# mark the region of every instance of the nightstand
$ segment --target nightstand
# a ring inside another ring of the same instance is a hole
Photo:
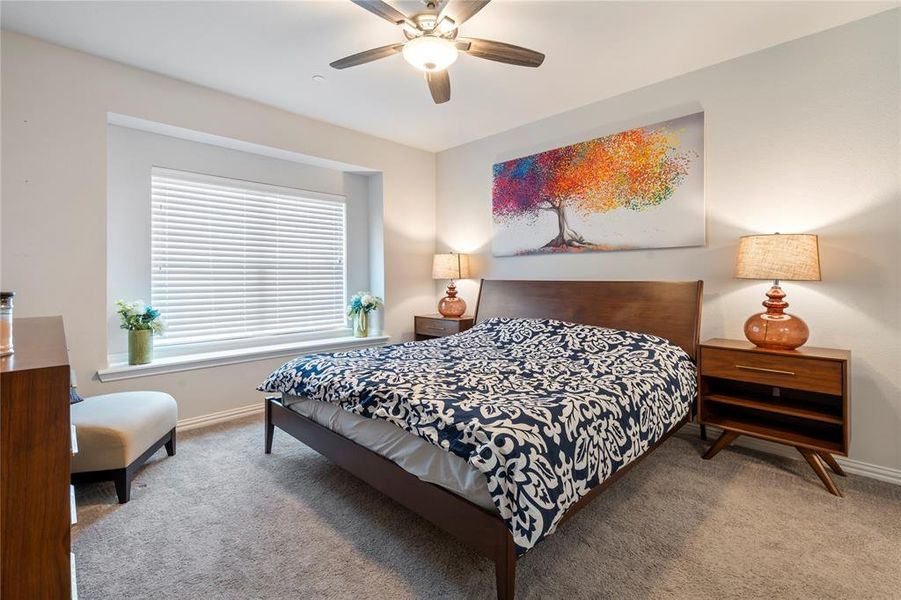
[[[433,338],[442,337],[465,331],[473,326],[474,320],[472,316],[464,316],[456,318],[450,317],[445,317],[439,314],[433,314],[431,315],[422,315],[414,317],[414,328],[415,340],[419,341]]]
[[[832,455],[847,456],[850,440],[849,378],[850,352],[843,350],[803,347],[791,351],[762,349],[746,341],[713,339],[700,344],[699,422],[720,427],[724,431],[703,457],[708,460],[742,434],[794,446],[805,459],[831,493],[842,496],[823,464],[842,477],[844,473]]]

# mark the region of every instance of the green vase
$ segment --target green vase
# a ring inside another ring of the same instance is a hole
[[[153,332],[149,329],[142,330],[128,330],[128,349],[129,359],[128,361],[130,365],[137,365],[150,363],[153,359]]]
[[[368,313],[362,311],[355,316],[354,327],[354,336],[360,338],[368,337],[369,330]]]

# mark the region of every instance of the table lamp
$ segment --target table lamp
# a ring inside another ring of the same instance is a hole
[[[753,235],[740,237],[734,277],[741,279],[773,280],[773,285],[766,295],[768,299],[762,303],[767,311],[750,316],[745,323],[744,332],[747,339],[759,347],[776,349],[791,350],[803,345],[809,337],[809,329],[801,318],[783,312],[789,305],[784,299],[785,295],[780,286],[780,280],[817,281],[821,280],[817,236],[812,234],[775,234],[766,235]]]
[[[445,317],[455,318],[460,317],[465,313],[466,303],[462,298],[458,298],[454,280],[466,278],[470,276],[468,255],[451,253],[452,254],[434,254],[432,275],[433,279],[449,279],[445,297],[441,299],[438,305],[438,312]]]

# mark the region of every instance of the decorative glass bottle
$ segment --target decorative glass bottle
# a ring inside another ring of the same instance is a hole
[[[0,356],[6,356],[12,354],[14,350],[13,345],[13,298],[15,294],[12,292],[0,292]]]

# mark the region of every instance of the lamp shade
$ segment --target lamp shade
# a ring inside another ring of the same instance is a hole
[[[433,260],[432,279],[464,279],[470,277],[469,260],[469,256],[464,254],[435,254]]]
[[[735,277],[742,279],[816,281],[821,280],[817,236],[813,234],[771,234],[740,237],[735,269]]]

